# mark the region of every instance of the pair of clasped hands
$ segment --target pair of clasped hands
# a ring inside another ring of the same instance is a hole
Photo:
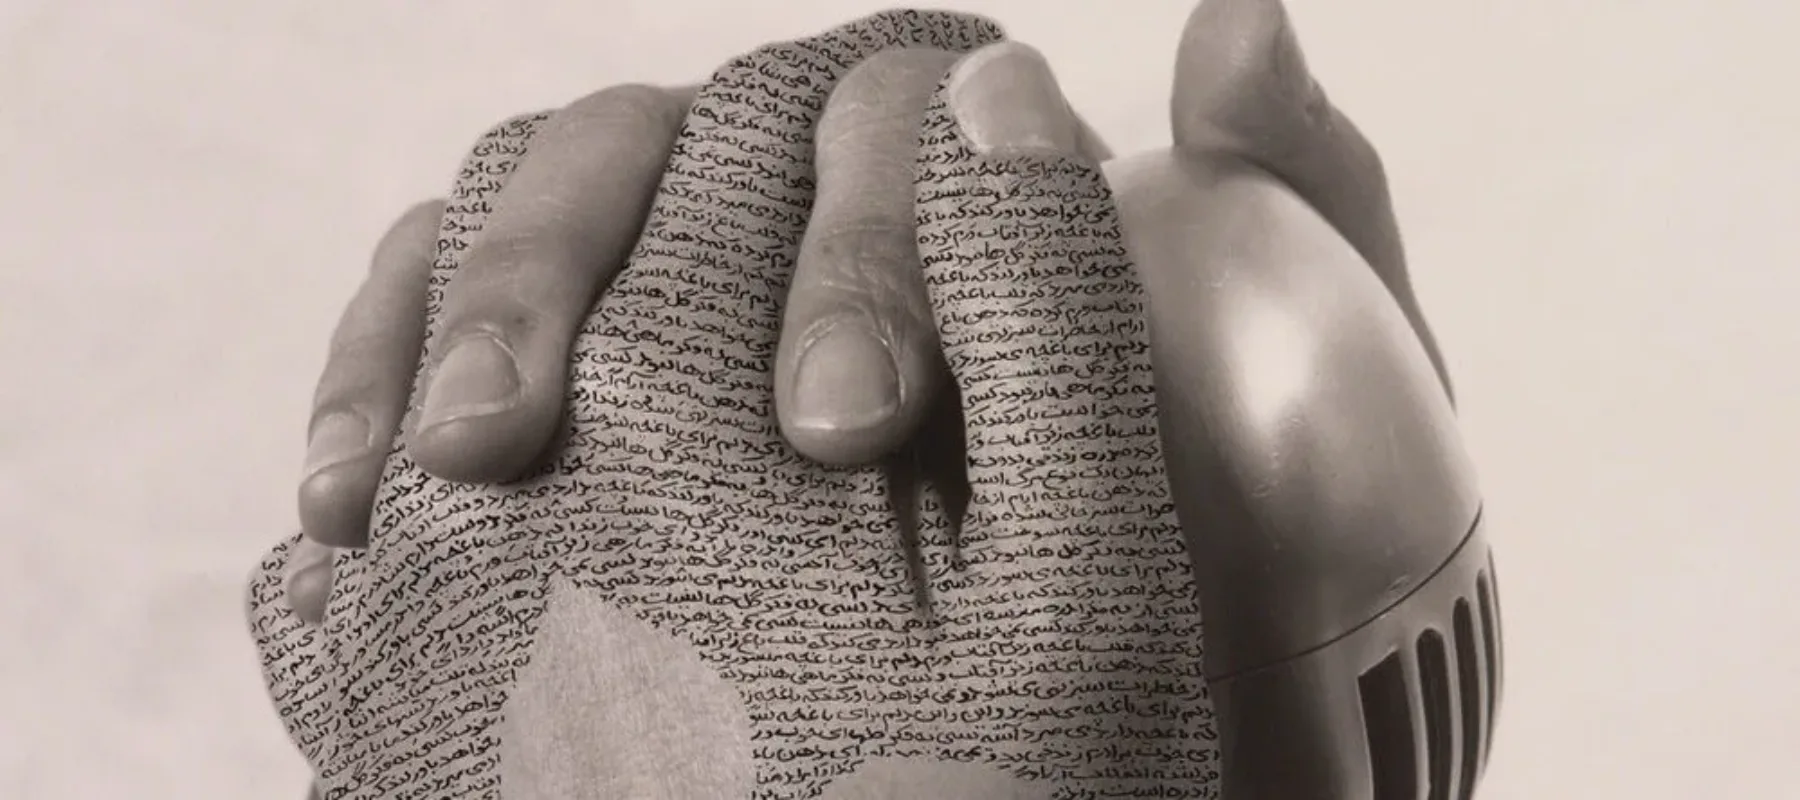
[[[1349,310],[1318,299],[1335,285],[1376,277],[1444,380],[1442,361],[1413,297],[1381,164],[1374,148],[1324,96],[1306,66],[1280,0],[1203,0],[1181,33],[1171,105],[1172,148],[1116,159],[1071,109],[1042,55],[1023,43],[1001,42],[962,55],[919,47],[884,51],[855,66],[832,90],[816,131],[816,194],[785,305],[774,383],[780,430],[798,453],[827,464],[865,464],[884,458],[918,435],[951,386],[916,245],[914,169],[921,120],[941,81],[960,133],[976,152],[1065,158],[1100,164],[1112,191],[1126,243],[1148,297],[1159,407],[1171,486],[1179,498],[1200,461],[1179,457],[1219,428],[1220,403],[1217,310],[1239,287],[1277,305],[1292,296],[1299,337],[1330,338]],[[619,85],[578,100],[550,116],[497,198],[478,239],[444,288],[436,319],[427,323],[428,288],[444,202],[425,202],[400,217],[376,249],[370,274],[341,317],[315,398],[298,507],[306,539],[289,563],[286,595],[301,619],[319,621],[331,585],[331,548],[364,547],[385,461],[398,436],[426,472],[458,482],[505,483],[528,475],[554,447],[568,384],[571,348],[584,320],[627,260],[643,227],[695,91]],[[435,325],[418,412],[409,430],[401,431],[429,326]],[[1252,278],[1227,284],[1201,277],[1221,261]],[[1306,403],[1307,383],[1298,381],[1272,403]]]

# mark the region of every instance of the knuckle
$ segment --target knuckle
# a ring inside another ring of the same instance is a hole
[[[333,332],[318,386],[318,395],[335,394],[369,399],[384,393],[403,381],[408,364],[416,355],[419,326],[384,314],[351,312]]]
[[[373,369],[367,359],[352,363],[347,361],[337,368],[329,368],[322,374],[313,396],[313,413],[311,418],[314,422],[338,411],[367,411],[384,401],[400,388],[403,378],[389,370]]]
[[[955,59],[950,52],[928,48],[905,48],[882,51],[859,63],[839,83],[829,97],[817,129],[817,149],[820,172],[850,172],[875,179],[876,183],[906,185],[911,183],[900,176],[910,174],[917,143],[917,129],[934,90]]]
[[[377,244],[370,268],[373,275],[419,276],[428,273],[436,247],[436,242],[445,208],[445,202],[439,198],[417,204],[407,210],[392,224]]]
[[[543,122],[556,112],[550,111],[539,111],[514,115],[488,127],[476,138],[465,157],[464,166],[477,163],[485,159],[490,159],[512,147],[517,147],[519,142],[528,142],[534,139],[536,131]]]
[[[388,343],[392,336],[392,330],[389,326],[376,325],[372,326],[344,325],[335,332],[331,341],[326,369],[328,374],[336,375],[361,367],[388,348]]]
[[[446,207],[446,200],[442,198],[433,198],[415,204],[406,210],[394,225],[394,230],[410,230],[414,231],[427,230],[434,232],[440,222]]]
[[[393,352],[422,328],[425,287],[419,282],[398,283],[379,274],[367,278],[343,310],[330,338],[328,367],[334,367],[338,359],[349,353]],[[402,271],[414,269],[395,266],[377,265],[376,270]]]
[[[620,84],[601,90],[571,103],[550,119],[551,131],[559,134],[586,136],[596,128],[617,132],[648,134],[669,129],[679,124],[685,109],[678,94],[662,88],[645,84]]]
[[[314,394],[308,429],[309,434],[323,420],[336,414],[347,413],[358,415],[371,415],[380,413],[381,377],[372,372],[359,375],[328,375],[322,380]],[[389,379],[388,383],[397,385],[397,380]]]
[[[909,47],[887,49],[872,55],[862,61],[845,74],[833,96],[834,100],[843,95],[853,96],[860,95],[898,99],[902,95],[916,94],[921,83],[934,89],[948,67],[955,59],[955,54],[936,48]]]
[[[901,143],[884,144],[865,140],[850,148],[842,141],[834,147],[839,151],[830,157],[821,153],[819,169],[820,177],[809,235],[822,244],[837,246],[859,239],[879,241],[904,240],[904,244],[916,253],[913,184],[911,178],[912,149]]]
[[[558,291],[578,291],[571,278],[590,270],[585,239],[579,235],[584,222],[578,211],[551,194],[536,198],[533,209],[538,219],[515,225],[497,226],[471,246],[464,262],[469,266],[454,276],[445,291],[445,307],[453,319],[459,319],[467,312],[483,313],[495,304],[534,293],[540,288]],[[545,279],[555,280],[559,286],[544,287]]]
[[[515,137],[532,128],[554,112],[539,111],[512,115],[486,129],[478,139],[482,142],[487,142],[498,139]]]
[[[801,290],[810,291],[831,301],[823,306],[853,305],[866,307],[870,315],[886,318],[897,317],[893,323],[922,322],[930,320],[928,298],[922,283],[917,247],[910,219],[866,217],[826,227],[817,236],[810,251]]]
[[[458,297],[453,307],[448,305],[439,340],[450,343],[475,335],[485,335],[513,345],[531,340],[541,331],[556,329],[549,322],[551,317],[548,311],[519,301],[516,297],[497,291],[479,289]]]
[[[922,112],[937,84],[954,60],[953,54],[933,48],[895,48],[876,53],[853,67],[840,81],[829,97],[820,127],[822,139],[835,138],[847,129],[853,131],[861,126],[907,119]]]

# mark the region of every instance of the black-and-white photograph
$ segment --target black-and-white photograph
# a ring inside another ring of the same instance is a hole
[[[1787,762],[1800,748],[1800,314],[1800,9],[1748,0],[1368,0],[969,0],[914,8],[867,0],[0,0],[0,416],[0,798],[28,800],[1771,800],[1800,797]]]

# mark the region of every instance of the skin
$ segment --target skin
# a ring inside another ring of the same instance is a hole
[[[1003,42],[957,61],[949,54],[926,50],[889,51],[858,66],[834,91],[819,127],[818,198],[797,264],[775,367],[777,410],[783,432],[799,452],[826,463],[870,463],[906,443],[944,393],[947,380],[913,243],[912,165],[917,122],[944,71],[956,68],[954,107],[970,139],[996,146],[1051,147],[1105,161],[1106,149],[1069,107],[1042,57],[1028,46]],[[451,480],[499,484],[521,476],[544,456],[561,410],[570,343],[588,309],[625,260],[645,216],[692,91],[627,86],[606,89],[560,111],[503,191],[478,246],[446,289],[440,341],[471,345],[468,358],[434,356],[418,429],[404,433],[413,458],[428,472]],[[1288,186],[1349,243],[1384,285],[1425,347],[1447,392],[1448,376],[1411,288],[1383,168],[1374,148],[1329,100],[1309,73],[1280,0],[1204,0],[1182,33],[1170,114],[1176,153],[1264,170]],[[369,275],[336,328],[315,401],[298,506],[309,549],[293,558],[288,596],[302,617],[320,619],[330,584],[330,547],[362,547],[383,462],[397,435],[425,333],[424,292],[442,204],[432,201],[404,213],[377,247]],[[1150,215],[1133,214],[1146,183],[1107,163],[1130,239],[1160,236]],[[1193,307],[1180,293],[1204,291],[1203,285],[1145,275],[1158,294],[1152,314]],[[1155,325],[1153,333],[1180,330],[1180,325]]]

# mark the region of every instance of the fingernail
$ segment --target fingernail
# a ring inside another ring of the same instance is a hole
[[[459,340],[440,363],[429,386],[420,421],[421,429],[461,419],[497,413],[511,407],[517,401],[520,381],[512,353],[492,336],[476,335]]]
[[[310,477],[325,469],[365,455],[370,447],[372,430],[368,420],[360,414],[349,412],[332,412],[314,424],[310,432],[303,470],[304,476]]]
[[[1000,149],[1047,151],[1068,154],[1079,152],[1080,127],[1043,55],[1033,48],[1019,42],[1005,42],[983,47],[961,61],[953,71],[947,88],[950,107],[965,137],[978,151],[989,152]]]
[[[899,408],[901,385],[890,349],[870,332],[855,326],[843,326],[831,330],[815,341],[802,354],[796,371],[794,425],[815,430],[850,430],[866,428],[891,417]]]
[[[304,536],[291,553],[286,566],[285,591],[291,608],[307,622],[316,623],[323,619],[323,607],[330,591],[333,550]]]

